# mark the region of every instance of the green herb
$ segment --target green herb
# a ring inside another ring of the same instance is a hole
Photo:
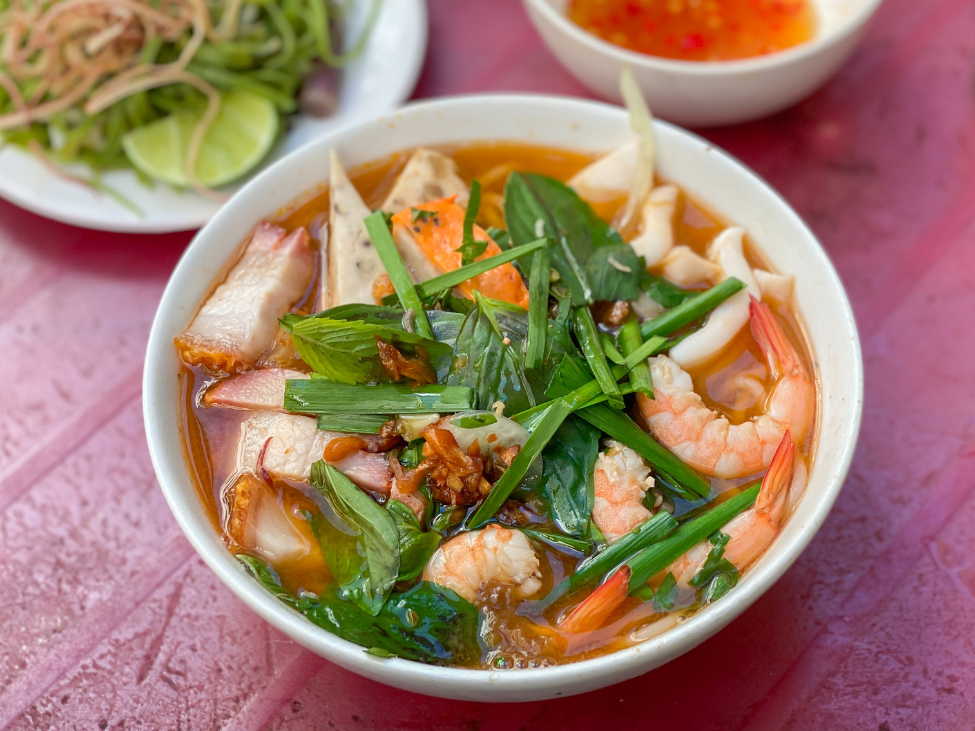
[[[610,336],[604,332],[600,332],[600,342],[604,353],[607,359],[617,365],[621,365],[625,363],[625,359],[618,349]]]
[[[646,360],[650,357],[668,348],[670,343],[662,336],[653,336],[648,338],[631,352],[627,354],[624,364],[628,370],[632,370],[641,364],[646,365]],[[635,335],[640,336],[638,327]]]
[[[654,275],[648,270],[641,267],[639,280],[641,289],[651,298],[667,310],[679,305],[685,301],[696,296],[698,292],[681,288],[662,277]]]
[[[591,549],[591,543],[587,540],[582,540],[559,534],[539,531],[528,528],[519,528],[523,533],[533,539],[545,542],[558,548],[566,548],[570,550],[584,554]]]
[[[461,386],[430,385],[414,389],[402,384],[352,385],[337,383],[320,378],[300,380],[286,381],[284,409],[296,413],[372,414],[450,413],[474,409],[474,395],[471,389]]]
[[[364,224],[405,311],[414,310],[414,327],[418,334],[429,339],[435,339],[425,310],[414,286],[411,278],[381,213],[374,213],[364,218]]]
[[[266,589],[283,602],[301,612],[310,621],[337,636],[364,647],[371,654],[384,657],[392,656],[439,665],[464,665],[477,660],[478,650],[477,634],[479,617],[477,609],[452,591],[424,581],[405,592],[393,593],[377,615],[373,616],[338,596],[332,585],[319,597],[305,595],[298,599],[283,588],[276,573],[261,560],[238,554],[238,559]]]
[[[615,408],[622,409],[624,404],[617,381],[608,364],[600,343],[599,332],[588,306],[574,308],[573,315],[573,322],[576,336],[586,360],[596,379],[602,391],[608,398],[610,405]]]
[[[654,607],[656,611],[663,612],[672,610],[678,593],[678,589],[675,577],[672,572],[668,572],[658,588],[653,594]]]
[[[703,589],[701,597],[702,603],[707,604],[718,599],[736,586],[739,578],[738,569],[726,559],[723,558],[727,544],[731,538],[727,535],[719,531],[709,538],[712,548],[704,564],[698,573],[693,577],[689,583],[693,587]]]
[[[451,423],[461,428],[468,429],[473,429],[497,423],[497,416],[491,413],[483,413],[459,417],[451,420]]]
[[[476,408],[488,410],[498,401],[503,401],[509,413],[518,413],[537,404],[565,352],[574,349],[567,331],[556,323],[550,323],[542,368],[531,370],[524,368],[525,340],[528,336],[528,314],[516,305],[486,298],[475,291],[475,305],[467,315],[457,336],[453,366],[446,380],[447,384],[473,387],[476,394]]]
[[[420,209],[415,207],[411,207],[412,215],[412,223],[424,222],[436,216],[438,212]]]
[[[422,452],[425,439],[419,438],[410,442],[399,454],[399,462],[407,469],[412,469],[419,465],[423,458]]]
[[[331,380],[351,384],[389,380],[380,358],[377,340],[381,340],[395,347],[408,356],[426,358],[438,375],[446,375],[454,354],[448,345],[394,328],[359,321],[337,320],[321,317],[298,319],[282,319],[282,326],[290,330],[295,347],[300,357],[316,372]]]
[[[503,250],[510,248],[512,244],[508,231],[504,229],[492,226],[488,226],[485,230],[489,237],[497,243],[499,247]]]
[[[475,241],[473,231],[480,204],[481,190],[480,182],[474,180],[471,184],[470,194],[463,222],[462,244],[456,251],[462,254],[462,265],[468,265],[485,252],[489,243],[488,241]]]
[[[399,534],[400,564],[397,581],[411,581],[420,577],[429,559],[439,546],[443,537],[434,532],[424,532],[418,520],[412,511],[400,501],[391,499],[386,504],[386,510],[392,516]]]
[[[460,506],[454,507],[444,506],[446,507],[431,520],[431,529],[445,535],[445,534],[461,524],[466,514],[466,510]]]
[[[295,323],[309,319],[323,319],[357,321],[405,332],[404,321],[406,313],[398,304],[394,293],[392,305],[381,306],[355,303],[338,306],[313,315],[303,316],[288,314],[281,318],[280,323],[287,329],[293,327]],[[452,348],[464,318],[462,314],[439,310],[428,311],[427,316],[432,328],[435,340]]]
[[[521,481],[534,461],[539,455],[565,419],[571,412],[574,406],[565,399],[557,399],[548,409],[512,463],[493,487],[488,495],[468,521],[470,528],[478,528],[490,520],[515,488]]]
[[[638,322],[631,317],[621,327],[618,338],[623,355],[629,356],[640,351],[644,343]],[[649,367],[645,359],[632,365],[629,376],[634,391],[641,393],[652,399],[655,397]]]
[[[560,425],[553,438],[543,452],[543,473],[540,487],[547,497],[553,520],[564,533],[580,538],[588,536],[594,502],[594,470],[598,454],[600,432],[581,419],[570,417]]]
[[[516,247],[482,260],[473,262],[459,268],[434,277],[416,286],[417,291],[420,297],[425,300],[438,295],[442,292],[504,264],[528,255],[533,252],[537,254],[540,250],[544,250],[548,243],[546,239],[538,239],[522,246]]]
[[[389,415],[319,413],[317,417],[317,429],[325,431],[364,434],[379,434],[382,426],[389,420]]]
[[[340,587],[340,595],[373,616],[379,613],[395,582],[400,568],[400,540],[395,521],[386,511],[338,470],[320,460],[311,466],[311,483],[324,498],[342,526],[333,526],[326,518],[312,519],[312,526],[321,543],[330,572]]]
[[[535,252],[532,261],[529,279],[529,315],[527,341],[527,347],[525,355],[525,364],[526,368],[537,370],[541,368],[544,359],[548,324],[549,278],[549,253],[546,247]]]
[[[560,274],[560,281],[572,294],[573,302],[580,305],[602,300],[635,299],[639,293],[639,261],[633,249],[594,212],[575,192],[559,181],[536,174],[514,172],[509,176],[504,193],[505,218],[509,233],[517,246],[539,237],[538,222],[542,222],[545,234],[555,242],[552,252],[552,267]]]
[[[757,483],[722,503],[700,517],[681,525],[672,535],[660,542],[645,549],[626,562],[631,570],[629,586],[631,592],[641,588],[647,580],[669,565],[692,547],[717,531],[739,514],[753,505],[760,489],[760,483]]]
[[[645,339],[656,335],[667,336],[684,326],[704,316],[728,298],[745,288],[745,284],[739,280],[732,277],[706,291],[698,293],[661,315],[642,324],[641,333]]]

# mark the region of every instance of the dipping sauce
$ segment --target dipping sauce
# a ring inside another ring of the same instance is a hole
[[[568,17],[586,30],[613,44],[649,55],[691,61],[718,61],[748,58],[776,52],[810,40],[815,32],[815,13],[809,0],[569,0]]]

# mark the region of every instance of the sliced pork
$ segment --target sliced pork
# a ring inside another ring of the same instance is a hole
[[[210,406],[218,406],[259,411],[283,411],[284,396],[286,381],[290,379],[308,379],[309,375],[299,371],[282,368],[270,368],[244,372],[221,380],[208,390],[203,398],[203,404]]]
[[[278,318],[288,312],[306,290],[313,273],[313,254],[306,229],[300,227],[289,235],[283,228],[263,221],[256,229],[240,260],[203,306],[188,329],[175,340],[185,362],[228,372],[234,372],[255,363],[259,357],[273,345],[278,331]]]

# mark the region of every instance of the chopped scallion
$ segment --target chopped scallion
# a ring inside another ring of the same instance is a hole
[[[286,384],[284,406],[287,411],[300,413],[347,414],[357,414],[451,413],[473,409],[475,398],[471,388],[460,386],[428,385],[414,390],[403,384],[351,385],[316,378],[300,380],[288,380]]]
[[[545,248],[549,245],[547,239],[540,239],[519,247],[513,248],[491,257],[477,261],[437,276],[415,286],[420,298],[425,299],[436,295],[446,289],[451,288],[504,264]]]
[[[320,413],[317,417],[317,426],[318,430],[350,433],[373,434],[379,434],[381,428],[389,419],[389,415],[353,414],[331,413]]]
[[[536,370],[542,367],[545,350],[548,323],[549,279],[549,253],[546,247],[534,252],[529,277],[529,314],[525,368]]]
[[[695,320],[702,317],[730,297],[745,288],[745,284],[739,280],[732,277],[680,304],[657,317],[641,324],[641,333],[645,339],[656,335],[666,336]]]
[[[650,371],[646,359],[650,356],[640,357],[645,346],[639,325],[636,320],[631,318],[625,322],[620,330],[618,339],[623,353],[627,358],[627,364],[630,368],[629,378],[634,390],[643,394],[652,399],[654,395]],[[656,337],[649,340],[654,341],[662,341],[661,345],[665,342],[663,338]],[[633,355],[633,362],[629,357]]]
[[[624,408],[624,402],[617,383],[617,379],[610,368],[600,342],[600,333],[587,306],[582,306],[573,309],[573,322],[577,339],[588,364],[594,375],[601,389],[607,395],[610,406],[620,409]]]

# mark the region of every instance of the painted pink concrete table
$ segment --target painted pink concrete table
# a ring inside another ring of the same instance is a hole
[[[157,298],[189,235],[153,237],[97,234],[57,225],[0,202],[0,725],[20,729],[257,729],[261,728],[382,729],[846,729],[890,731],[974,728],[975,724],[975,141],[975,7],[970,0],[887,0],[859,52],[828,87],[795,108],[768,120],[706,134],[767,177],[815,228],[846,282],[859,320],[866,364],[867,394],[863,431],[851,475],[826,525],[799,561],[761,601],[721,634],[664,668],[613,688],[566,700],[506,706],[448,702],[407,694],[362,679],[309,654],[258,619],[212,576],[177,529],[156,486],[145,445],[139,392],[143,353]],[[504,90],[586,94],[547,54],[516,0],[431,0],[431,48],[417,96]]]

